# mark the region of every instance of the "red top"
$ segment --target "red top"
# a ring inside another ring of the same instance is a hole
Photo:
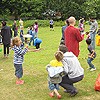
[[[81,34],[78,28],[74,28],[76,27],[70,25],[70,26],[67,27],[64,32],[65,40],[65,44],[68,49],[69,52],[73,52],[76,56],[77,58],[79,54],[79,42],[82,41],[83,37],[82,39]]]

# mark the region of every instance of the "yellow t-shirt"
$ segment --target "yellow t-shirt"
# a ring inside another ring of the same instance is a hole
[[[59,67],[63,66],[62,62],[61,61],[59,62],[56,60],[52,60],[51,62],[50,60],[50,65],[53,67]]]

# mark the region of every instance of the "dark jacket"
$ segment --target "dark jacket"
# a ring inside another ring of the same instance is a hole
[[[10,27],[6,26],[4,26],[1,30],[2,41],[4,45],[10,44],[12,35],[12,31],[11,31]]]

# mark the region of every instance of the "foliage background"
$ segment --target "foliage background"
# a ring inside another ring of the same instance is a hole
[[[0,20],[16,19],[17,21],[19,18],[28,19],[48,19],[53,18],[55,20],[64,20],[70,16],[74,16],[78,19],[82,17],[85,17],[83,18],[88,19],[90,17],[95,17],[96,19],[100,19],[100,0],[1,0],[0,3]]]

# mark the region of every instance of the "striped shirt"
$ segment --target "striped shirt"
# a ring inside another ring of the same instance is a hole
[[[25,55],[28,50],[29,49],[25,48],[23,50],[23,45],[17,46],[15,45],[12,49],[14,52],[14,61],[13,59],[14,64],[22,64],[24,59],[24,53]]]

